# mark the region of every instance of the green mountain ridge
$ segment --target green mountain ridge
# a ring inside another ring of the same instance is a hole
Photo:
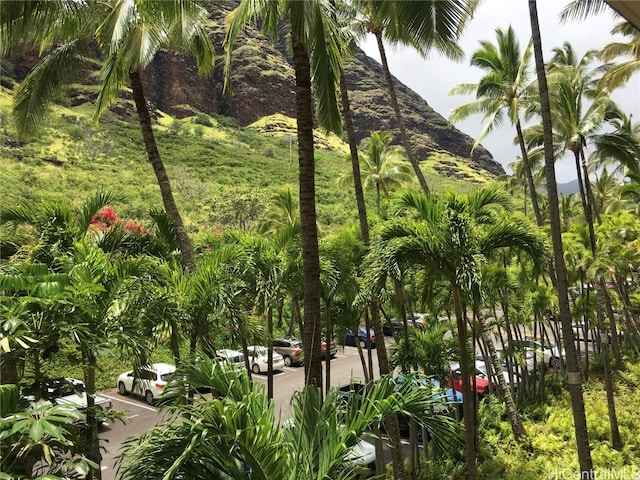
[[[112,190],[123,195],[120,204],[114,206],[121,217],[145,219],[149,208],[161,205],[159,190],[151,168],[148,164],[136,115],[123,115],[130,107],[129,100],[122,100],[95,125],[90,119],[94,108],[89,102],[73,106],[68,99],[62,99],[53,109],[42,131],[26,141],[19,141],[10,114],[12,90],[2,87],[0,93],[2,128],[0,132],[0,186],[4,203],[13,205],[23,201],[34,202],[59,198],[76,204],[88,194],[99,189]],[[156,109],[154,127],[160,151],[167,168],[178,204],[184,216],[188,230],[195,235],[231,226],[249,229],[256,225],[276,189],[289,187],[297,193],[297,160],[295,120],[280,114],[264,117],[245,127],[240,127],[229,117],[213,117],[200,113],[178,119]],[[327,136],[317,131],[317,178],[318,222],[326,231],[357,219],[352,187],[337,187],[337,179],[350,168],[346,144],[335,135]],[[437,174],[435,165],[451,164],[462,173],[468,165],[452,156],[442,155],[427,163],[434,167],[424,167],[427,178],[438,192],[453,187],[466,189],[472,183]],[[483,183],[491,179],[491,175],[483,176],[468,168],[468,176],[475,183]],[[367,198],[373,210],[373,195]]]

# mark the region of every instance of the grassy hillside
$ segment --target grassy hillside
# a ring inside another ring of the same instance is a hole
[[[133,105],[123,100],[96,125],[90,120],[94,109],[88,102],[77,106],[61,103],[54,107],[42,130],[28,139],[19,142],[10,114],[11,90],[0,88],[0,185],[3,201],[12,204],[22,200],[37,201],[54,198],[76,202],[95,189],[107,189],[122,193],[122,200],[115,208],[121,217],[144,218],[149,207],[161,205],[159,190],[152,170],[147,161]],[[244,128],[239,128],[234,120],[226,117],[213,118],[199,112],[180,120],[156,111],[155,132],[160,151],[171,179],[178,205],[184,216],[187,227],[194,234],[229,225],[254,224],[276,189],[289,186],[297,193],[297,161],[295,120],[281,115],[266,117]],[[339,138],[317,132],[317,185],[318,215],[321,228],[328,230],[355,219],[357,215],[351,187],[338,187],[336,180],[351,167],[345,143]],[[443,191],[449,188],[466,190],[475,184],[490,180],[471,171],[462,160],[452,157],[434,158],[427,161],[424,170],[433,191]],[[463,173],[468,170],[467,181],[439,174],[443,169]],[[369,200],[373,212],[373,195]]]

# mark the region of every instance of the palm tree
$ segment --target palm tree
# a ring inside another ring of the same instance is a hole
[[[325,335],[328,343],[334,336],[334,315],[335,307],[334,302],[338,301],[342,304],[349,305],[353,304],[359,291],[358,274],[365,252],[365,248],[355,229],[347,227],[325,238],[320,246],[323,260],[321,265],[322,297],[324,304],[325,326]],[[331,383],[330,372],[331,359],[329,354],[325,355],[326,363],[326,391],[329,391]]]
[[[629,173],[640,174],[640,122],[632,123],[631,115],[627,116],[622,111],[614,110],[608,114],[607,122],[614,127],[614,130],[594,135],[593,140],[596,148],[589,157],[590,163],[595,163],[599,166],[614,166],[612,173],[616,173],[623,179]]]
[[[409,160],[421,187],[427,195],[430,191],[408,137],[396,95],[392,77],[389,68],[384,44],[385,40],[393,45],[407,45],[425,56],[434,48],[454,59],[462,58],[462,53],[456,42],[475,8],[476,2],[463,2],[455,0],[386,2],[371,0],[356,0],[354,5],[360,17],[354,25],[357,35],[373,34],[377,43],[391,103],[403,144]]]
[[[298,204],[290,188],[288,187],[278,191],[272,196],[273,205],[269,206],[261,219],[258,231],[261,233],[272,237],[288,239],[300,234],[300,212]]]
[[[71,0],[59,2],[10,2],[11,6],[4,3],[0,34],[9,39],[4,49],[19,48],[30,51],[37,44],[41,51],[50,51],[27,76],[15,92],[14,108],[19,132],[23,135],[37,129],[41,123],[48,106],[72,78],[71,72],[78,72],[78,63],[86,63],[90,45],[97,45],[105,57],[101,73],[100,87],[94,115],[95,121],[115,101],[128,79],[132,90],[147,155],[157,179],[165,209],[174,222],[185,266],[192,268],[194,264],[193,249],[175,201],[168,176],[155,140],[140,75],[161,48],[175,48],[188,50],[195,54],[201,74],[208,73],[213,67],[213,46],[204,28],[208,12],[193,1],[147,2],[142,1],[124,2],[113,0],[107,3],[77,2]]]
[[[597,243],[594,226],[594,221],[601,223],[600,211],[596,202],[589,176],[585,155],[585,147],[601,127],[609,116],[614,115],[617,110],[607,93],[597,92],[594,87],[602,67],[590,68],[591,59],[594,55],[593,51],[587,52],[582,58],[578,58],[570,44],[566,42],[561,49],[555,49],[549,71],[554,77],[550,98],[557,130],[564,141],[565,147],[574,153],[579,182],[583,182],[584,189],[581,188],[584,215],[588,226],[591,251],[594,259],[598,258]],[[622,443],[618,427],[612,384],[609,351],[609,345],[605,342],[602,349],[609,416],[611,427],[613,448],[622,449]],[[611,303],[603,276],[596,279],[598,323],[600,331],[605,331],[604,316],[603,309]],[[609,307],[608,314],[612,325],[615,321],[613,312]],[[593,101],[585,108],[583,101],[592,97]],[[584,178],[580,174],[581,168]],[[620,358],[617,363],[622,363]]]
[[[568,298],[567,272],[563,256],[563,248],[558,200],[557,184],[555,172],[555,160],[553,148],[553,135],[551,109],[537,10],[536,0],[529,0],[529,8],[532,33],[532,39],[540,99],[540,111],[542,119],[545,166],[545,172],[549,202],[549,212],[554,260],[556,272],[559,309],[565,351],[567,355],[566,360],[568,387],[571,400],[579,464],[582,477],[591,479],[595,477],[592,462],[578,360],[575,347]]]
[[[507,247],[524,252],[538,265],[543,261],[544,249],[540,237],[523,221],[510,217],[497,222],[493,209],[508,198],[495,188],[485,188],[467,197],[458,196],[452,192],[441,198],[408,193],[403,197],[403,204],[417,212],[420,220],[398,219],[383,226],[380,234],[379,249],[374,252],[375,260],[371,272],[373,283],[380,285],[386,278],[389,265],[400,268],[404,265],[410,265],[449,282],[452,292],[457,328],[463,383],[463,398],[472,398],[470,381],[471,371],[467,341],[467,327],[463,304],[477,305],[481,294],[481,274],[480,263],[498,250]],[[469,478],[477,478],[474,412],[472,402],[464,402],[465,435]],[[527,436],[503,376],[498,374],[509,413],[512,417],[514,432],[518,437]],[[496,372],[502,372],[495,348],[489,334],[485,339],[489,347]],[[483,326],[483,330],[487,330],[483,320],[479,318]]]
[[[0,284],[5,291],[14,293],[9,302],[29,307],[33,314],[38,307],[40,317],[47,322],[46,331],[49,337],[43,338],[43,344],[33,341],[31,345],[21,342],[33,355],[34,362],[41,347],[47,347],[53,352],[63,339],[71,339],[76,344],[77,352],[83,371],[87,397],[87,409],[82,443],[84,455],[92,462],[86,478],[101,478],[99,444],[95,408],[96,370],[100,353],[115,345],[127,353],[136,366],[145,365],[150,345],[142,335],[137,321],[141,307],[140,299],[146,283],[141,274],[147,270],[145,258],[118,258],[90,245],[90,238],[86,236],[77,240],[69,250],[56,252],[54,261],[59,269],[55,273],[44,265],[26,265],[21,275],[0,275]],[[33,275],[46,271],[45,275]]]
[[[268,366],[267,391],[268,398],[273,398],[273,318],[274,314],[285,295],[284,285],[282,281],[285,258],[277,242],[264,237],[243,234],[239,236],[240,244],[246,255],[245,270],[245,278],[251,292],[250,294],[254,299],[254,309],[266,322],[266,333]]]
[[[617,203],[619,199],[618,188],[619,186],[615,176],[609,173],[605,167],[599,175],[595,174],[595,180],[593,184],[594,192],[595,208],[604,213],[608,213],[609,207]]]
[[[2,415],[3,419],[2,432],[5,439],[0,447],[0,467],[4,475],[10,478],[34,478],[35,474],[40,478],[46,477],[53,480],[62,479],[69,468],[85,471],[91,470],[91,463],[82,450],[82,441],[78,439],[74,433],[73,423],[83,421],[83,415],[78,409],[63,405],[53,405],[49,402],[41,400],[31,407],[22,410],[19,400],[19,387],[14,384],[0,385],[0,398],[2,402]]]
[[[513,187],[522,187],[524,191],[523,199],[524,203],[523,211],[527,216],[527,192],[529,191],[527,174],[525,164],[523,157],[517,157],[515,162],[508,164],[512,171],[512,176],[508,178],[508,184]],[[534,187],[537,191],[544,177],[544,172],[542,168],[542,150],[539,146],[527,149],[527,157],[529,165],[529,169],[533,176]],[[539,195],[536,192],[536,200]]]
[[[361,156],[364,180],[363,189],[374,189],[376,194],[376,206],[380,214],[380,206],[381,194],[388,198],[391,191],[409,183],[414,179],[411,170],[404,160],[404,148],[397,146],[391,146],[392,136],[391,132],[384,132],[372,131],[369,138],[362,141],[361,148],[364,152]],[[339,179],[339,183],[353,180],[353,172],[348,172]]]
[[[322,386],[322,373],[320,357],[321,326],[320,311],[320,271],[315,193],[315,158],[314,154],[312,92],[316,97],[319,124],[330,131],[339,132],[341,127],[337,96],[339,73],[342,67],[340,37],[334,15],[321,1],[303,2],[288,0],[283,2],[253,1],[244,0],[228,17],[228,28],[225,40],[226,55],[227,88],[230,83],[232,45],[243,25],[260,21],[262,30],[274,37],[278,36],[279,21],[287,15],[291,31],[291,41],[296,82],[296,114],[298,129],[299,191],[302,240],[304,297],[303,341],[307,384]]]
[[[127,439],[118,466],[122,480],[138,478],[159,478],[165,475],[194,479],[262,479],[301,480],[322,478],[355,479],[359,473],[357,468],[347,462],[351,450],[365,431],[393,413],[406,412],[423,423],[434,438],[444,444],[454,444],[454,422],[443,416],[424,414],[441,405],[427,389],[411,384],[398,386],[390,376],[383,377],[359,398],[355,396],[345,399],[332,390],[323,401],[319,387],[308,386],[293,397],[291,418],[280,422],[276,417],[273,402],[264,393],[264,387],[257,382],[250,382],[246,374],[223,369],[218,363],[205,357],[196,365],[186,365],[179,369],[176,378],[188,378],[190,387],[208,387],[215,393],[214,398],[188,405],[175,406],[169,419],[141,436]],[[184,387],[177,382],[172,388],[184,393]],[[181,420],[173,420],[179,415]]]
[[[485,125],[477,137],[472,148],[476,148],[491,130],[502,121],[505,111],[510,121],[515,127],[524,171],[537,223],[542,227],[543,221],[537,199],[537,192],[531,164],[521,125],[520,113],[527,102],[532,87],[529,76],[529,67],[531,56],[531,44],[522,52],[515,32],[510,25],[507,30],[496,29],[496,45],[486,41],[480,41],[482,48],[472,54],[470,65],[484,69],[487,73],[477,84],[462,84],[453,88],[449,94],[464,94],[475,93],[477,100],[468,104],[458,107],[452,111],[449,120],[453,123],[457,122],[477,113],[484,114]]]
[[[600,58],[604,61],[609,61],[621,56],[626,56],[631,57],[631,59],[613,66],[607,71],[598,84],[598,87],[611,91],[623,85],[636,73],[640,70],[640,31],[629,22],[621,22],[614,27],[611,32],[613,34],[621,34],[629,38],[629,43],[617,42],[613,42],[604,46],[600,52]]]

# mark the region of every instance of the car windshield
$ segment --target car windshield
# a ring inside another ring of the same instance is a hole
[[[260,356],[267,355],[268,351],[266,347],[253,347],[250,351],[250,353],[252,353],[256,355],[262,355]]]

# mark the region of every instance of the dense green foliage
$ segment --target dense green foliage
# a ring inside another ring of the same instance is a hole
[[[9,113],[10,91],[0,88],[0,104],[4,113],[0,137],[0,180],[5,200],[14,203],[22,200],[35,201],[58,198],[75,203],[98,187],[122,193],[123,200],[113,206],[122,218],[143,218],[151,207],[161,205],[159,191],[151,170],[146,161],[139,127],[131,117],[133,108],[124,100],[119,105],[120,116],[107,112],[97,126],[91,122],[92,106],[85,104],[76,107],[57,105],[43,130],[23,143],[18,142]],[[200,114],[182,119],[175,119],[158,112],[156,131],[157,140],[173,185],[178,205],[183,213],[188,230],[193,234],[208,232],[226,227],[253,228],[266,209],[269,198],[276,189],[288,186],[297,192],[297,157],[294,120],[288,119],[287,129],[275,134],[262,134],[265,123],[280,121],[281,117],[265,120],[245,128],[232,127],[225,117],[217,119]],[[327,137],[317,131],[322,147],[316,151],[318,218],[322,230],[330,230],[355,220],[357,216],[351,185],[338,186],[337,181],[350,167],[344,143],[336,137]],[[441,177],[435,172],[425,173],[437,190],[441,191],[461,182]],[[373,192],[368,198],[373,210],[375,199]]]

